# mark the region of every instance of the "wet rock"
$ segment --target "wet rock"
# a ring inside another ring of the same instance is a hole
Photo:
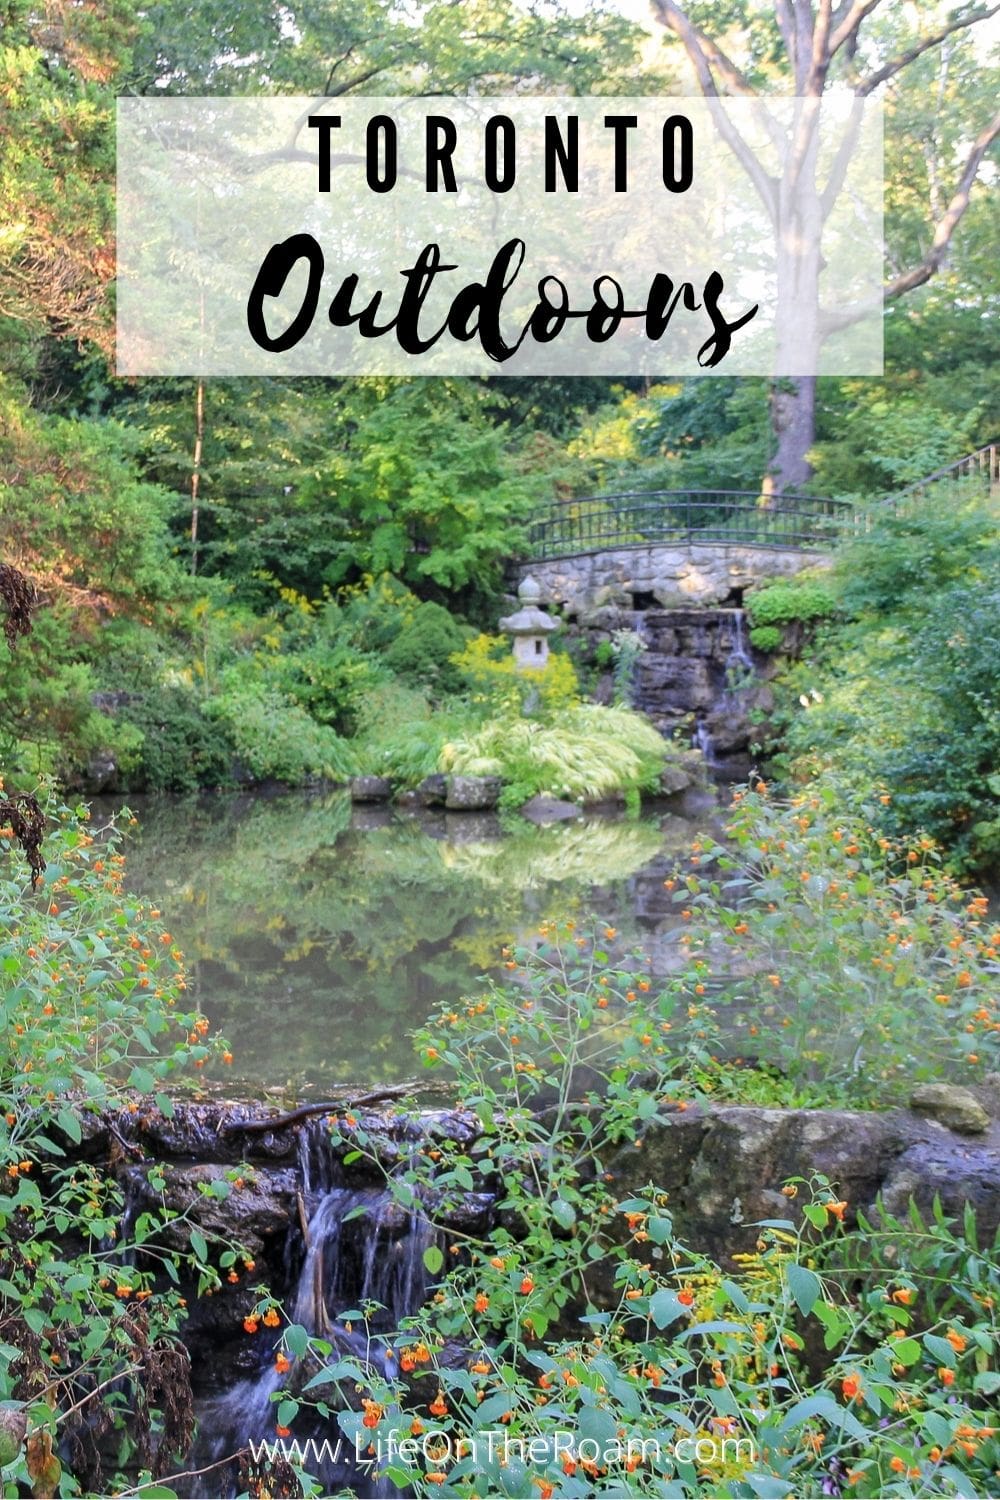
[[[201,1163],[186,1165],[167,1164],[156,1169],[166,1182],[162,1190],[149,1184],[150,1166],[129,1165],[120,1173],[134,1212],[156,1211],[164,1205],[173,1214],[186,1216],[183,1222],[171,1222],[157,1237],[170,1248],[184,1248],[188,1245],[190,1228],[195,1225],[209,1240],[217,1236],[227,1243],[234,1242],[253,1257],[263,1257],[269,1240],[286,1234],[297,1213],[297,1175],[294,1168],[241,1169],[233,1182],[234,1169],[217,1163]],[[214,1184],[224,1185],[224,1197]]]
[[[544,795],[536,795],[518,809],[522,816],[538,826],[547,826],[554,823],[575,820],[581,816],[581,808],[575,803]]]
[[[448,778],[446,806],[449,810],[466,811],[489,810],[495,808],[499,800],[501,785],[500,777],[491,776],[471,776],[453,775]]]
[[[959,1134],[970,1135],[982,1134],[989,1128],[990,1120],[989,1114],[972,1093],[960,1087],[941,1082],[924,1084],[914,1090],[910,1102],[914,1110],[939,1122]]]
[[[84,780],[84,790],[95,795],[116,790],[118,783],[119,767],[114,753],[108,749],[97,749],[90,757],[87,764]]]
[[[363,803],[388,801],[392,795],[392,783],[388,778],[372,775],[363,775],[352,778],[350,782],[350,794],[352,801]]]
[[[660,786],[664,794],[673,795],[687,790],[693,787],[703,787],[706,781],[704,762],[700,752],[684,752],[675,758],[668,760],[661,775]]]

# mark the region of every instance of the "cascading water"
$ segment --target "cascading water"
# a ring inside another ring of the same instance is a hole
[[[428,1286],[424,1254],[441,1236],[417,1202],[405,1209],[388,1188],[345,1186],[340,1161],[331,1150],[327,1129],[316,1121],[300,1132],[299,1167],[305,1223],[303,1234],[294,1236],[288,1255],[291,1290],[286,1305],[290,1320],[333,1345],[334,1357],[349,1357],[382,1373],[394,1373],[390,1335],[425,1302]],[[227,1456],[275,1438],[276,1414],[275,1393],[296,1385],[296,1369],[281,1374],[275,1367],[276,1340],[260,1349],[262,1363],[258,1373],[201,1404],[198,1415],[200,1434],[191,1468],[209,1468],[201,1495],[238,1494],[234,1472],[228,1491],[225,1487],[226,1469],[214,1467]],[[349,1488],[370,1496],[393,1496],[396,1488],[359,1465],[353,1445],[343,1438],[334,1415],[325,1425],[318,1416],[309,1431],[297,1421],[295,1438],[330,1442],[325,1456],[314,1468],[326,1494]],[[368,1313],[364,1332],[350,1326],[363,1308]],[[323,1392],[332,1408],[336,1386],[330,1385]]]
[[[637,662],[634,702],[668,736],[686,723],[694,745],[714,770],[727,771],[744,756],[753,736],[752,715],[766,694],[764,679],[750,647],[746,614],[741,606],[650,608],[642,612],[642,634],[647,648]]]
[[[752,672],[755,667],[745,641],[745,611],[741,608],[733,610],[733,642],[726,664],[727,678],[736,671],[743,673]]]

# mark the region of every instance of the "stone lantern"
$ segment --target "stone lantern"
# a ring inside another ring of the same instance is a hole
[[[514,614],[499,621],[500,630],[513,637],[513,654],[517,670],[540,670],[546,667],[549,657],[548,636],[560,627],[560,621],[540,608],[541,590],[537,581],[526,575],[519,584],[518,595],[520,607]]]

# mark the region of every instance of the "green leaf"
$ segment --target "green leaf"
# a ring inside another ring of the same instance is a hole
[[[298,1358],[304,1357],[308,1350],[310,1337],[307,1329],[300,1324],[290,1324],[285,1332],[285,1343],[293,1355]]]
[[[207,1263],[209,1254],[208,1245],[202,1232],[193,1226],[190,1232],[190,1244],[192,1252],[201,1263]]]
[[[79,1144],[82,1139],[82,1132],[79,1120],[71,1110],[64,1108],[57,1112],[57,1123],[62,1130],[74,1143]]]
[[[913,1338],[906,1338],[892,1343],[892,1352],[894,1361],[906,1366],[911,1366],[917,1362],[921,1356],[920,1344]]]
[[[276,1417],[277,1426],[287,1427],[293,1422],[299,1411],[299,1403],[293,1399],[287,1398],[279,1402]]]
[[[679,1301],[677,1293],[667,1288],[661,1288],[651,1298],[649,1304],[649,1314],[658,1328],[663,1329],[684,1314],[685,1308]]]
[[[577,1215],[573,1206],[564,1199],[556,1199],[551,1206],[552,1215],[558,1225],[565,1230],[569,1230],[576,1222]]]
[[[822,1293],[822,1285],[817,1275],[812,1271],[793,1262],[786,1266],[786,1275],[790,1291],[802,1315],[808,1317]]]
[[[934,1360],[950,1369],[955,1369],[957,1362],[956,1353],[951,1344],[945,1339],[934,1334],[926,1333],[922,1340],[924,1347]]]
[[[423,1253],[423,1263],[427,1271],[432,1275],[439,1274],[444,1264],[444,1255],[440,1248],[434,1244],[426,1248]]]

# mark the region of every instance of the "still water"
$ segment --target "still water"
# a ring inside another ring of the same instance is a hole
[[[503,833],[496,818],[474,814],[410,813],[354,805],[342,794],[130,799],[141,825],[127,847],[129,887],[155,901],[188,960],[193,999],[230,1042],[235,1058],[226,1080],[243,1092],[281,1089],[296,1094],[397,1081],[418,1072],[411,1035],[436,1005],[475,992],[480,976],[498,970],[502,945],[531,936],[545,917],[599,918],[618,927],[622,947],[638,942],[652,955],[654,972],[671,968],[677,920],[662,883],[677,854],[718,815],[709,800],[679,811],[674,803],[646,810],[639,820],[597,815],[540,829],[520,820],[517,831]],[[94,817],[114,810],[105,802]]]

